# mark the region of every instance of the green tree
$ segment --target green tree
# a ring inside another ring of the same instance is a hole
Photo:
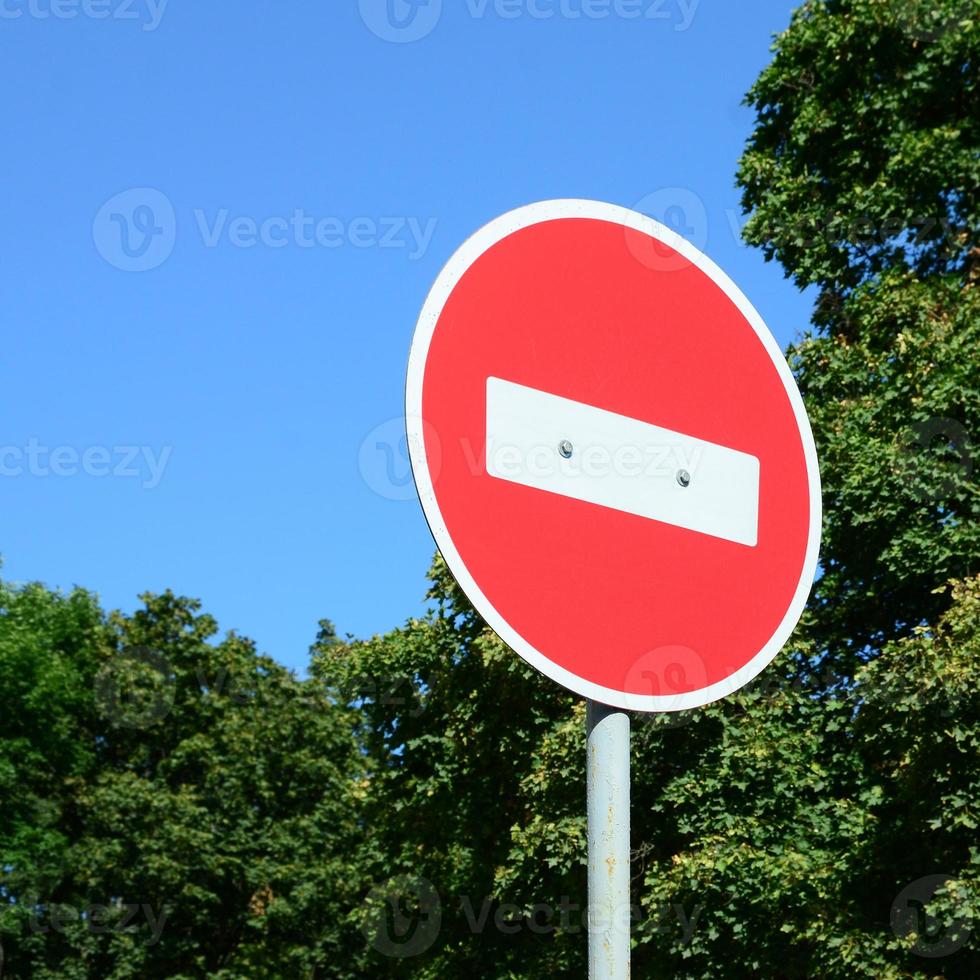
[[[433,614],[371,641],[337,645],[331,633],[314,648],[313,673],[332,688],[339,701],[358,706],[357,727],[367,766],[360,791],[361,814],[367,831],[358,861],[377,887],[350,911],[350,929],[365,933],[357,976],[409,976],[435,979],[454,976],[507,977],[559,976],[569,963],[581,964],[581,914],[575,908],[564,915],[573,934],[554,937],[550,927],[560,925],[560,911],[552,924],[542,914],[531,929],[522,919],[532,904],[547,902],[558,911],[564,893],[580,906],[585,896],[581,865],[583,792],[573,738],[553,752],[544,748],[574,712],[574,699],[540,677],[487,630],[438,558],[430,573]],[[523,849],[521,827],[554,842],[549,871],[518,888],[503,888],[498,880]],[[545,813],[536,814],[528,789],[537,780],[564,782],[570,815],[560,827]],[[398,911],[408,919],[400,934],[394,917]]]
[[[980,408],[977,374],[980,308],[975,286],[980,275],[980,113],[980,3],[975,0],[823,0],[804,4],[775,45],[775,57],[748,95],[758,121],[738,173],[750,215],[744,237],[778,260],[799,284],[820,289],[814,330],[789,352],[813,423],[822,462],[827,519],[824,530],[823,571],[811,607],[815,635],[846,673],[861,653],[940,615],[949,599],[934,590],[948,579],[976,573],[980,539],[973,454]]]
[[[756,125],[738,171],[745,211],[751,212],[744,238],[778,260],[800,286],[817,285],[822,293],[818,322],[843,323],[840,301],[854,288],[886,271],[909,270],[922,277],[946,273],[974,279],[980,257],[975,236],[980,222],[980,135],[978,55],[979,0],[807,0],[794,14],[790,28],[777,38],[773,59],[752,88],[747,99],[756,112]]]
[[[72,842],[81,829],[71,804],[73,784],[94,772],[97,748],[90,735],[96,718],[92,687],[98,661],[103,626],[101,612],[92,596],[80,590],[63,597],[35,584],[16,591],[0,581],[0,691],[4,692],[0,721],[0,888],[5,895],[50,894],[60,877]],[[10,972],[11,944],[0,932],[0,939],[7,947],[7,968]]]
[[[6,899],[0,919],[0,938],[5,950],[5,976],[44,978],[346,977],[355,946],[339,923],[362,889],[349,855],[359,830],[350,794],[360,766],[346,715],[315,681],[300,681],[234,633],[215,643],[216,624],[194,602],[169,594],[144,596],[145,606],[131,616],[101,614],[93,597],[81,591],[65,597],[33,585],[0,592],[0,672],[5,694],[0,750],[4,802],[0,827],[0,887]]]

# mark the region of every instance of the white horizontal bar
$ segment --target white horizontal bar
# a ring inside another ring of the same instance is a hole
[[[755,456],[562,397],[490,376],[487,380],[487,473],[493,477],[749,546],[757,545],[760,462]],[[571,444],[571,458],[564,458],[559,448],[564,441]],[[677,478],[684,470],[691,479],[686,488]]]

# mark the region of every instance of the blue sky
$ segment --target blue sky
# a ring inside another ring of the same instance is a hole
[[[739,101],[769,57],[770,36],[787,26],[792,5],[774,0],[449,0],[412,7],[403,0],[335,0],[221,4],[191,0],[0,0],[0,70],[4,99],[4,178],[0,198],[0,278],[4,318],[0,447],[0,551],[7,580],[87,586],[108,606],[132,610],[141,591],[170,589],[200,598],[221,624],[255,638],[261,650],[302,671],[320,617],[359,637],[387,630],[420,611],[433,544],[410,483],[400,435],[405,363],[417,313],[437,272],[462,240],[493,217],[518,205],[554,197],[591,197],[641,209],[687,234],[738,282],[784,345],[806,327],[811,305],[774,266],[740,243],[735,167],[753,119]]]

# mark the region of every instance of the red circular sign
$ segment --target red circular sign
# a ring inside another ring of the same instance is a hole
[[[744,295],[711,261],[664,226],[632,211],[593,201],[554,201],[523,208],[494,221],[466,243],[443,270],[423,309],[410,355],[407,402],[410,453],[424,512],[445,560],[478,611],[510,646],[545,674],[586,697],[631,710],[666,711],[706,704],[744,685],[774,658],[799,619],[815,574],[819,544],[820,498],[816,453],[802,401],[779,347]]]

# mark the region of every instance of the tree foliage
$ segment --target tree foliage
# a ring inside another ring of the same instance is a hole
[[[344,911],[357,901],[360,886],[346,860],[359,829],[347,790],[360,764],[348,719],[316,682],[301,682],[234,633],[215,643],[216,624],[194,602],[168,594],[145,597],[145,606],[132,616],[102,614],[92,596],[79,590],[67,597],[31,586],[0,591],[0,673],[6,702],[0,724],[0,776],[3,793],[0,829],[0,939],[4,952],[4,976],[46,978],[348,976],[336,970],[359,947],[340,927]]]
[[[536,976],[534,963],[542,958],[544,975],[554,975],[565,944],[509,924],[534,903],[559,902],[563,889],[581,892],[581,815],[570,818],[572,838],[558,841],[548,875],[535,877],[547,889],[501,890],[497,885],[515,854],[512,829],[535,824],[534,809],[528,798],[529,764],[537,758],[539,780],[565,779],[573,803],[580,803],[577,727],[571,753],[558,752],[547,766],[539,747],[574,709],[574,698],[544,681],[486,629],[460,592],[440,558],[430,573],[435,612],[383,637],[352,645],[318,644],[314,649],[314,673],[336,690],[338,698],[360,706],[359,727],[368,768],[359,796],[365,821],[371,829],[361,862],[381,889],[378,922],[367,930],[369,947],[365,976],[509,976],[501,964],[513,964],[514,976]],[[440,925],[434,933],[425,921],[416,922],[411,935],[400,938],[384,916],[401,902],[418,905],[424,882],[438,894]],[[416,958],[391,955],[403,945],[402,952],[424,947]],[[354,910],[352,925],[364,927],[364,908]]]
[[[808,406],[821,461],[825,511],[822,569],[809,609],[809,631],[838,673],[851,677],[858,664],[889,640],[924,622],[934,622],[949,603],[949,594],[935,591],[947,581],[977,573],[980,550],[980,507],[974,437],[980,417],[980,387],[977,382],[980,341],[980,290],[951,274],[921,281],[907,272],[893,271],[859,287],[844,305],[849,329],[809,334],[790,351],[790,359]]]
[[[757,123],[739,167],[744,209],[752,213],[745,229],[745,239],[779,261],[798,284],[819,286],[829,304],[863,282],[889,270],[910,270],[921,276],[947,273],[974,274],[979,258],[975,234],[980,223],[980,89],[980,4],[975,0],[806,0],[794,15],[790,28],[777,38],[773,59],[749,93],[748,102],[756,111]]]

